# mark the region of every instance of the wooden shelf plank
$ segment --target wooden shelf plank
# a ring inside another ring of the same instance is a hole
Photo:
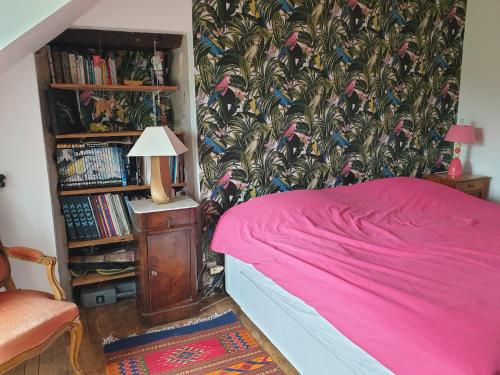
[[[162,91],[166,91],[170,92],[179,90],[178,86],[164,86],[142,85],[109,85],[87,84],[62,84],[54,83],[50,84],[51,88],[67,90],[85,90],[118,91],[133,91],[137,92]]]
[[[124,236],[119,236],[107,237],[100,239],[95,240],[77,241],[72,241],[68,242],[68,249],[77,248],[106,244],[116,243],[120,242],[133,241],[135,236],[131,235],[126,235]]]
[[[74,133],[57,135],[55,136],[56,140],[75,139],[98,138],[104,138],[127,137],[139,137],[142,133],[141,129],[136,131],[132,131],[110,132],[102,132],[98,133],[98,132],[93,133],[89,132],[81,133]],[[173,132],[178,136],[182,136],[184,132],[178,131]]]
[[[110,187],[92,188],[85,189],[67,190],[63,190],[59,191],[59,195],[62,196],[85,195],[88,194],[97,194],[117,192],[137,191],[142,190],[146,190],[150,189],[150,185],[131,185],[127,186]]]
[[[127,192],[132,191],[149,190],[151,185],[129,185],[127,186],[110,187],[94,188],[83,189],[67,190],[62,190],[57,193],[61,196],[88,195],[86,194],[99,194],[110,193]],[[172,186],[174,188],[181,188],[187,185],[184,183],[173,183]]]
[[[113,275],[101,275],[96,273],[90,274],[80,278],[72,278],[72,285],[73,287],[91,284],[103,282],[113,280],[121,279],[131,277],[136,277],[136,272],[134,271]]]

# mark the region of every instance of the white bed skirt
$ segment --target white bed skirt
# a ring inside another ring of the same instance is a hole
[[[362,374],[377,375],[393,374],[381,364],[343,335],[311,307],[298,298],[289,293],[251,266],[230,256],[225,256],[226,289],[230,296],[239,304],[241,308],[298,371],[304,375],[341,375]]]

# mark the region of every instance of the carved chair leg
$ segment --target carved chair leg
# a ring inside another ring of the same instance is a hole
[[[78,317],[73,323],[71,330],[69,331],[70,335],[70,345],[69,350],[70,362],[73,368],[76,375],[84,375],[84,372],[80,366],[79,359],[80,352],[80,348],[83,332],[83,327]]]

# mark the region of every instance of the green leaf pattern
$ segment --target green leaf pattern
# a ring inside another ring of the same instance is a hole
[[[456,121],[466,4],[463,0],[196,0],[193,5],[194,45],[196,76],[197,113],[203,206],[203,242],[205,258],[215,257],[207,249],[217,221],[223,212],[238,203],[260,195],[295,189],[315,189],[351,184],[371,179],[403,175],[418,176],[424,172],[445,170],[453,149],[444,139],[448,126]]]

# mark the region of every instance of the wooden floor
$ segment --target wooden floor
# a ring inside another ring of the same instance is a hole
[[[103,338],[111,335],[117,338],[127,337],[129,335],[143,332],[145,328],[141,326],[134,299],[127,299],[112,305],[88,309],[81,309],[81,317],[84,328],[84,337],[81,350],[81,364],[87,375],[105,374],[102,346]],[[48,350],[43,354],[24,363],[6,374],[11,375],[59,375],[74,374],[68,362],[67,349],[68,338],[65,334]],[[237,304],[228,296],[223,299],[215,300],[206,300],[200,317],[210,316],[215,313],[220,313],[232,310],[238,314],[243,324],[252,334],[259,343],[272,357],[281,368],[285,374],[299,374],[293,367],[239,308]],[[181,324],[189,320],[177,322],[171,324]]]

